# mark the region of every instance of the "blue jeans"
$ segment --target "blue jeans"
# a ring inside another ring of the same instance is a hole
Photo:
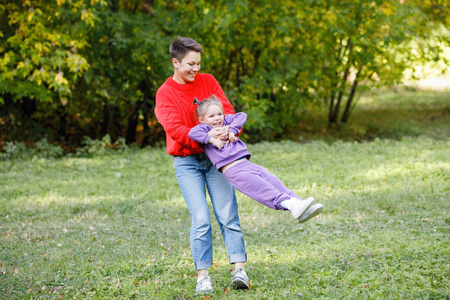
[[[190,238],[191,250],[196,270],[205,269],[211,266],[213,262],[212,255],[213,248],[212,243],[212,233],[209,209],[206,198],[206,186],[210,197],[215,217],[221,229],[230,263],[245,262],[247,258],[245,250],[244,237],[240,227],[237,201],[234,189],[228,182],[222,173],[217,170],[206,155],[202,153],[188,156],[174,156],[173,158],[176,175],[182,193],[189,210],[191,221],[191,229]]]

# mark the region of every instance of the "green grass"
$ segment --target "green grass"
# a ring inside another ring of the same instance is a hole
[[[263,142],[249,146],[253,162],[266,166],[300,196],[313,196],[325,206],[323,213],[305,224],[295,223],[288,213],[270,210],[238,192],[238,198],[242,228],[244,232],[249,260],[247,266],[251,287],[247,292],[230,290],[231,273],[218,224],[213,221],[214,247],[214,265],[210,272],[215,290],[209,299],[450,299],[450,293],[450,140],[445,132],[448,118],[429,126],[426,121],[434,104],[426,104],[415,114],[405,108],[420,105],[420,101],[403,98],[404,104],[398,106],[399,114],[412,123],[421,124],[411,136],[406,129],[397,139],[375,139],[361,143],[326,139],[304,143],[286,142],[271,143]],[[195,294],[196,273],[191,258],[189,243],[189,215],[177,184],[170,157],[162,149],[141,149],[91,158],[67,157],[56,159],[2,160],[0,166],[0,298],[13,299],[204,299]],[[383,106],[382,101],[377,101],[368,115],[374,118],[375,112]],[[379,124],[390,124],[385,114],[380,114]]]

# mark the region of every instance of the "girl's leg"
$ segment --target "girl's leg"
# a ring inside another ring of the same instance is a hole
[[[314,198],[310,197],[303,201],[298,201],[293,199],[303,200],[284,185],[284,183],[266,169],[253,163],[253,167],[259,169],[260,174],[266,181],[271,183],[278,190],[291,196],[292,198],[286,201],[283,200],[279,201],[275,201],[277,206],[289,210],[295,219],[302,223],[318,215],[322,211],[323,207],[321,204],[317,204],[313,205]],[[282,203],[280,202],[285,201]]]
[[[298,198],[296,199],[302,200],[302,198],[300,197],[287,187],[286,186],[281,180],[269,171],[260,165],[252,164],[252,167],[260,171],[261,177],[271,184],[279,191],[288,195],[293,198]],[[277,206],[279,203],[278,201]]]
[[[184,157],[174,157],[174,165],[179,186],[189,210],[191,221],[191,231],[190,238],[191,250],[196,270],[202,270],[207,268],[212,265],[212,236],[210,216],[208,205],[206,199],[205,176],[205,171],[198,156],[193,155]]]
[[[263,167],[247,162],[243,162],[232,167],[226,171],[225,175],[229,182],[240,191],[250,197],[264,205],[276,210],[286,210],[279,203],[292,197],[300,199],[294,192],[289,189],[275,176]]]

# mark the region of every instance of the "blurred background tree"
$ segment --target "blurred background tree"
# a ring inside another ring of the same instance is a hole
[[[246,111],[249,116],[245,132],[250,141],[278,139],[293,136],[307,104],[328,105],[328,126],[335,127],[348,122],[361,92],[367,89],[401,84],[405,70],[412,66],[430,61],[441,61],[448,65],[443,49],[449,46],[450,8],[446,0],[379,0],[369,1],[305,0],[276,2],[267,0],[245,1],[88,0],[53,0],[47,1],[11,0],[0,3],[0,141],[16,140],[32,143],[44,138],[64,146],[68,152],[79,146],[85,135],[97,140],[108,134],[114,141],[123,136],[128,143],[136,143],[142,146],[155,144],[163,140],[162,128],[157,124],[153,112],[156,89],[173,73],[167,47],[175,36],[189,36],[200,42],[206,51],[202,64],[202,71],[213,74],[221,84],[237,111]]]

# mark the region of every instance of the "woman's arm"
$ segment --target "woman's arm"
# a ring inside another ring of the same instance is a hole
[[[191,148],[197,148],[200,146],[198,144],[194,144],[193,140],[190,139],[188,135],[190,128],[186,126],[179,111],[172,102],[170,98],[164,95],[157,93],[156,96],[156,101],[155,114],[159,122],[163,127],[168,136],[178,143],[184,146]]]

